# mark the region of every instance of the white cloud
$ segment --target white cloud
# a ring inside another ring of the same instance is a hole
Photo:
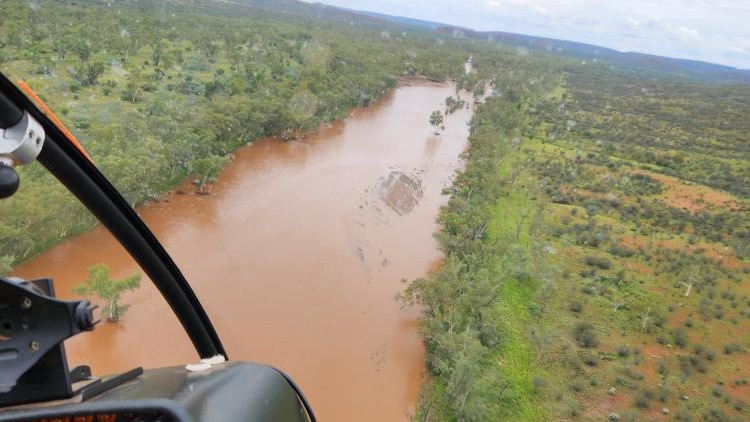
[[[635,28],[637,28],[639,27],[641,22],[639,20],[628,17],[624,19],[626,20],[626,22],[631,26]]]
[[[701,36],[698,30],[684,26],[680,26],[676,29],[676,33],[684,40],[700,40]]]
[[[750,50],[744,48],[733,46],[727,46],[722,49],[733,53],[746,54],[750,54]]]

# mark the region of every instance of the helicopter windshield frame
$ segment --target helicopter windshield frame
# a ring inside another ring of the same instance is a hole
[[[200,357],[207,358],[219,355],[227,356],[220,339],[203,307],[179,268],[149,228],[119,192],[86,155],[82,150],[4,75],[0,71],[0,103],[3,123],[5,115],[22,113],[24,109],[43,126],[47,137],[37,160],[71,192],[115,237],[147,274],[167,302],[187,333]]]

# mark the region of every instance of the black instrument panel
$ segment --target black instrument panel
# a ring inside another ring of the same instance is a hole
[[[0,422],[211,422],[246,422],[250,421],[297,422],[308,422],[310,418],[295,391],[280,372],[271,367],[254,363],[226,362],[201,372],[189,372],[183,367],[173,367],[148,370],[139,377],[101,395],[81,403],[50,407],[37,407],[32,409],[0,411]]]
[[[153,402],[147,405],[143,402],[139,403],[122,403],[115,405],[93,405],[83,404],[19,411],[13,411],[5,413],[0,413],[0,421],[29,422],[188,422],[192,420],[187,414],[174,407],[173,403],[165,401],[161,403]]]

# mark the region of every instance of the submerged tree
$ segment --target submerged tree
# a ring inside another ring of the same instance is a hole
[[[104,264],[98,264],[88,268],[89,275],[84,282],[73,289],[73,292],[80,295],[95,295],[106,301],[102,311],[108,322],[117,322],[122,317],[130,306],[120,302],[121,296],[125,291],[132,291],[137,289],[140,285],[141,276],[138,274],[119,280],[112,279],[110,275],[110,268]]]
[[[199,189],[197,193],[205,195],[209,193],[210,189],[208,191],[204,189],[207,184],[211,184],[216,181],[219,172],[228,161],[226,157],[212,155],[210,156],[193,160],[192,165],[194,173],[196,177],[196,184]]]
[[[436,110],[431,113],[429,120],[430,124],[434,127],[436,135],[440,135],[439,130],[440,129],[444,128],[442,126],[444,121],[442,112],[438,110]]]

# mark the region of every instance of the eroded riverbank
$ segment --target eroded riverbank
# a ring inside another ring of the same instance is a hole
[[[442,108],[445,97],[456,94],[451,86],[417,84],[398,88],[375,106],[354,111],[346,121],[335,123],[300,141],[261,140],[236,152],[236,159],[223,171],[210,196],[172,195],[164,201],[139,208],[140,213],[181,267],[212,318],[232,359],[267,362],[291,373],[306,392],[322,420],[345,421],[405,420],[417,397],[423,374],[423,353],[416,309],[405,309],[393,298],[404,288],[400,280],[420,277],[441,257],[432,234],[436,229],[435,216],[446,199],[441,193],[460,164],[459,155],[465,149],[471,112],[465,109],[447,117],[442,135],[434,136],[427,119],[431,111]],[[142,365],[148,367],[186,363],[196,358],[191,346],[171,312],[151,284],[146,281],[141,289],[125,298],[132,307],[121,324],[104,324],[93,333],[67,342],[72,364],[90,363],[96,373],[107,373]],[[99,228],[56,247],[15,271],[26,278],[54,275],[59,296],[71,297],[70,288],[85,278],[86,268],[100,262],[108,264],[118,278],[138,271],[137,266],[105,231]]]

